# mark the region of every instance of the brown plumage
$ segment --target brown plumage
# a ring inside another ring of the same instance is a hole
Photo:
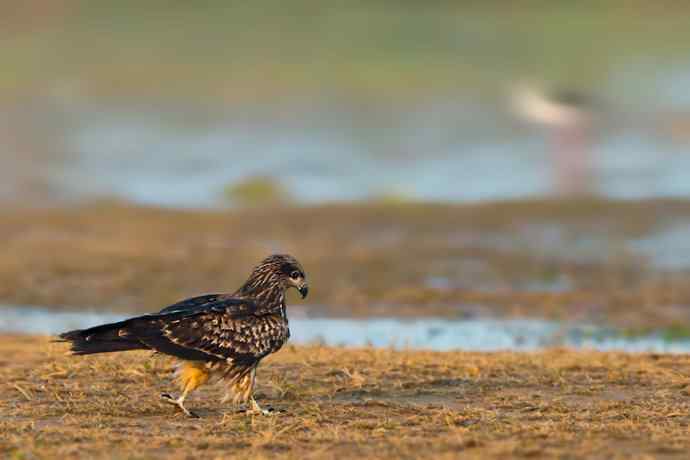
[[[71,342],[71,351],[76,355],[143,349],[148,349],[178,358],[180,363],[176,374],[182,393],[176,400],[167,394],[161,395],[165,400],[176,405],[188,415],[195,416],[183,406],[184,400],[191,392],[211,379],[220,379],[227,385],[227,394],[223,401],[232,399],[237,403],[247,403],[251,412],[267,413],[253,399],[256,367],[264,357],[279,350],[288,340],[289,332],[285,301],[285,291],[294,286],[305,298],[308,292],[305,273],[298,261],[289,255],[274,255],[265,259],[254,269],[246,282],[234,294],[214,294],[191,298],[165,308],[158,313],[137,317],[114,323],[64,333],[59,336],[64,341]]]

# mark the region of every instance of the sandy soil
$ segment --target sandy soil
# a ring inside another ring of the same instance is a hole
[[[203,418],[189,420],[158,400],[159,393],[170,390],[171,362],[142,352],[88,357],[65,356],[66,346],[35,337],[0,336],[0,450],[9,458],[357,458],[453,458],[462,453],[464,458],[686,458],[690,445],[690,356],[574,352],[560,349],[536,353],[451,353],[365,349],[350,350],[318,347],[289,347],[268,359],[259,370],[258,397],[281,413],[270,417],[249,416],[218,402],[223,390],[215,385],[199,391],[189,403]]]

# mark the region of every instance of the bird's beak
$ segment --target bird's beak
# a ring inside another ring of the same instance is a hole
[[[309,290],[309,288],[307,284],[305,283],[306,284],[302,284],[298,289],[299,292],[302,298],[303,299],[307,297]]]

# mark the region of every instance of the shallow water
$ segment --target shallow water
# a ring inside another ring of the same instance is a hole
[[[315,110],[292,123],[261,120],[244,121],[236,113],[196,129],[182,129],[174,123],[162,123],[160,113],[119,114],[103,110],[79,115],[79,125],[66,139],[66,148],[75,153],[57,180],[60,187],[77,196],[114,196],[145,204],[191,207],[215,207],[229,204],[222,194],[225,186],[251,176],[268,176],[280,179],[297,202],[306,203],[359,200],[379,196],[387,196],[428,201],[471,201],[510,199],[550,195],[558,174],[548,136],[543,130],[513,129],[504,114],[486,108],[458,103],[454,105],[425,107],[394,115],[383,121],[370,114]],[[631,132],[610,132],[600,138],[590,154],[596,193],[612,198],[640,198],[690,195],[690,156],[683,154],[681,147],[652,136]],[[372,116],[370,127],[354,126],[353,118]],[[427,116],[446,119],[436,127],[419,121]]]
[[[690,340],[667,340],[660,334],[632,337],[626,336],[612,329],[580,324],[569,324],[537,319],[475,319],[461,320],[431,319],[427,318],[411,320],[387,318],[364,319],[312,318],[297,316],[290,319],[291,341],[298,344],[319,343],[334,346],[366,346],[442,350],[492,351],[499,350],[516,350],[525,351],[557,346],[603,350],[619,350],[633,352],[662,352],[683,353],[690,352]],[[85,311],[62,312],[35,307],[0,306],[0,332],[54,335],[72,329],[83,328],[123,319],[127,315]]]
[[[380,196],[433,201],[471,201],[510,199],[550,195],[559,176],[559,155],[554,143],[554,132],[517,117],[507,94],[491,101],[458,95],[432,99],[409,106],[364,105],[324,99],[260,106],[204,107],[189,105],[104,105],[86,100],[70,103],[58,100],[32,108],[22,117],[5,114],[11,119],[48,120],[13,126],[17,147],[42,168],[30,164],[23,174],[36,175],[22,180],[47,180],[47,190],[74,198],[115,197],[146,204],[182,207],[213,207],[231,204],[223,194],[224,187],[248,177],[267,176],[280,179],[297,203],[311,203],[357,200]],[[611,95],[586,152],[576,152],[569,161],[586,156],[595,193],[614,198],[642,198],[690,195],[690,155],[686,155],[690,132],[679,128],[672,133],[664,128],[674,119],[682,127],[687,122],[690,73],[684,65],[649,80],[643,90],[627,81],[631,72],[615,73],[604,89]],[[640,94],[655,94],[654,105]],[[677,110],[680,114],[668,121],[665,117]]]
[[[682,220],[666,226],[653,234],[648,236],[630,241],[630,247],[633,252],[640,254],[646,257],[652,262],[655,267],[662,269],[671,270],[686,269],[690,267],[690,247],[687,242],[690,234],[690,222],[686,220]]]

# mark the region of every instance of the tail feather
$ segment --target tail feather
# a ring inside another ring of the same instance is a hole
[[[136,338],[127,333],[127,328],[131,320],[102,325],[86,329],[69,331],[59,335],[60,341],[65,342],[70,342],[71,346],[71,350],[74,355],[83,355],[99,353],[114,352],[149,348]]]
[[[101,325],[87,329],[70,331],[62,334],[58,337],[63,341],[71,343],[71,352],[76,355],[82,355],[142,349],[155,351],[191,361],[219,360],[218,356],[210,354],[198,349],[178,344],[165,335],[165,325],[175,321],[179,317],[187,314],[183,312],[178,315],[170,313],[162,315],[147,315],[131,318],[120,322]]]

